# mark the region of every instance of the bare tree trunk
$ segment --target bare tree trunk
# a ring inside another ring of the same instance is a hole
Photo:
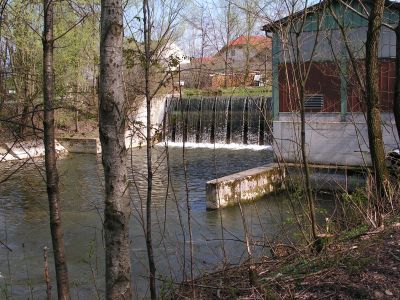
[[[3,41],[2,34],[3,24],[6,17],[5,13],[4,13],[6,5],[8,1],[9,0],[0,0],[0,43],[1,41],[0,48],[0,53],[3,53],[0,57],[0,109],[1,111],[6,95],[6,85],[5,76],[7,56],[6,52],[7,50],[7,41],[5,41],[6,44],[3,49]]]
[[[152,215],[151,217],[152,209],[152,188],[153,184],[152,159],[152,148],[151,125],[151,101],[150,84],[151,48],[151,24],[148,0],[143,0],[143,17],[144,29],[145,63],[145,91],[147,115],[146,149],[147,151],[147,190],[146,213],[146,246],[147,250],[150,273],[149,281],[151,297],[152,300],[156,300],[157,296],[156,291],[155,277],[156,271],[154,260],[154,255],[152,241]]]
[[[243,86],[246,86],[250,71],[250,39],[252,27],[252,24],[250,12],[250,3],[247,2],[246,7],[247,5],[246,14],[246,38],[245,57],[245,62],[243,84]]]
[[[102,149],[102,161],[104,169],[105,183],[105,201],[104,226],[106,261],[106,299],[132,299],[129,224],[131,210],[129,198],[124,194],[128,191],[127,170],[127,153],[125,145],[126,115],[126,108],[123,87],[123,76],[122,72],[123,62],[122,52],[123,48],[123,12],[121,0],[101,0],[101,31],[100,50],[99,115],[99,130]]]
[[[75,84],[75,100],[74,98],[75,106],[75,119],[74,117],[75,125],[75,132],[78,133],[79,129],[79,110],[77,106],[78,106],[78,84],[79,83]]]
[[[227,14],[227,19],[226,46],[224,66],[224,88],[227,88],[228,86],[228,65],[229,51],[229,47],[231,31],[231,3],[232,2],[228,1]]]
[[[300,89],[298,93],[299,97],[301,125],[300,131],[301,141],[301,152],[303,169],[305,177],[305,191],[309,209],[309,215],[311,226],[311,232],[313,239],[313,245],[315,250],[320,251],[322,246],[319,234],[318,236],[315,212],[315,205],[311,187],[310,173],[309,169],[306,145],[305,101],[306,85],[313,61],[312,61],[317,47],[319,34],[320,33],[321,17],[318,15],[318,30],[316,34],[310,60],[308,66],[305,65],[301,58],[301,51],[299,45],[300,34],[304,28],[306,14],[304,14],[301,26],[300,31],[296,33],[296,54],[295,58],[298,70],[297,69],[299,81]],[[307,7],[307,0],[304,5]]]
[[[28,84],[30,84],[29,79],[29,75],[27,74],[25,74],[24,83],[24,92],[23,109],[20,121],[19,133],[22,138],[25,135],[26,131],[26,126],[28,121],[29,105],[29,97],[30,97],[28,88]],[[25,72],[29,72],[29,70],[25,70]]]
[[[305,128],[306,124],[305,119],[305,82],[302,82],[300,88],[300,104],[301,126],[300,132],[301,136],[301,150],[303,165],[303,169],[305,176],[305,185],[306,195],[308,203],[310,215],[311,227],[311,232],[315,244],[318,240],[318,235],[316,226],[315,207],[311,186],[310,179],[310,173],[308,163],[306,144],[306,135]]]
[[[385,155],[382,134],[380,109],[379,98],[379,88],[378,81],[379,77],[378,54],[379,41],[385,2],[384,0],[377,0],[373,2],[372,10],[369,17],[367,38],[366,45],[366,92],[367,114],[368,133],[371,158],[374,170],[378,195],[375,203],[378,216],[378,224],[381,220],[381,215],[382,197],[385,192],[387,177],[387,171],[385,163]]]
[[[399,12],[399,19],[398,24],[395,30],[396,36],[396,64],[395,62],[396,74],[395,87],[394,96],[393,111],[395,119],[397,131],[399,139],[400,141],[400,10]]]
[[[204,28],[203,21],[203,17],[202,15],[201,24],[201,46],[201,53],[200,64],[199,68],[198,75],[197,89],[201,89],[203,87],[202,84],[203,70],[204,52],[205,44],[206,32]]]
[[[58,181],[59,181],[56,163],[55,136],[54,111],[53,107],[54,95],[54,80],[53,57],[54,42],[53,37],[53,0],[44,0],[44,27],[42,40],[43,42],[43,85],[44,107],[44,120],[43,118],[44,132],[45,162],[46,170],[46,179],[50,216],[50,226],[51,232],[57,283],[58,299],[70,299],[68,274],[66,261],[62,227],[61,224],[61,213],[59,191]]]

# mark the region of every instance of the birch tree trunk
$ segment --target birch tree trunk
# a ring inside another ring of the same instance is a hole
[[[45,162],[46,172],[46,180],[50,217],[50,226],[51,232],[57,283],[58,299],[66,300],[70,299],[68,273],[65,255],[65,250],[63,238],[63,233],[61,223],[61,212],[58,181],[59,183],[58,173],[56,163],[55,136],[54,111],[53,107],[54,95],[54,78],[53,55],[54,44],[53,35],[53,0],[44,0],[44,27],[42,39],[43,45],[43,86],[44,108],[44,120],[43,118],[44,132]]]
[[[100,50],[99,119],[99,130],[102,149],[102,161],[104,169],[105,183],[105,198],[104,229],[106,253],[106,299],[132,299],[129,226],[130,214],[130,200],[126,195],[128,189],[127,172],[127,151],[125,145],[126,115],[126,107],[123,89],[123,59],[122,55],[123,45],[123,12],[121,0],[101,0],[101,31]]]
[[[379,87],[378,83],[379,75],[378,56],[379,42],[385,2],[384,0],[376,0],[373,3],[368,23],[368,28],[366,46],[366,92],[367,114],[368,133],[371,158],[374,170],[377,189],[377,194],[375,206],[376,212],[378,215],[378,224],[381,220],[382,196],[384,195],[387,178],[387,171],[385,163],[385,155],[382,134],[380,109],[379,98]]]

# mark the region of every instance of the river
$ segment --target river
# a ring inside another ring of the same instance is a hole
[[[153,226],[157,273],[159,277],[159,289],[166,289],[172,281],[179,281],[190,276],[187,200],[190,208],[193,237],[193,271],[195,275],[221,267],[224,261],[234,265],[246,259],[242,219],[238,207],[232,207],[217,211],[207,211],[205,205],[205,182],[212,179],[272,162],[272,153],[264,147],[212,148],[189,148],[185,150],[187,170],[187,183],[183,166],[183,150],[180,146],[166,149],[163,145],[154,147],[154,181]],[[51,247],[46,189],[43,178],[43,162],[39,160],[36,164],[29,164],[0,186],[0,239],[11,248],[12,253],[0,245],[0,299],[43,299],[45,294],[43,251],[44,246]],[[62,218],[73,299],[95,299],[104,295],[104,250],[102,237],[103,191],[101,156],[69,154],[58,160],[62,205]],[[131,250],[134,290],[137,299],[149,296],[147,281],[147,259],[142,224],[146,194],[145,149],[133,149],[130,153],[129,169],[131,185],[129,194],[132,202],[131,236],[132,244]],[[283,238],[282,225],[288,218],[289,202],[283,197],[271,197],[244,206],[244,212],[252,241],[261,241],[267,235],[270,239],[278,235]],[[50,275],[55,296],[56,290],[53,259],[50,251],[49,255]],[[0,171],[4,176],[11,171],[10,165],[2,164]],[[254,249],[258,254],[268,254],[268,248],[259,246]],[[187,196],[186,183],[189,191]]]

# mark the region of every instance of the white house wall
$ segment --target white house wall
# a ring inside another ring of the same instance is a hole
[[[327,164],[357,166],[362,165],[371,165],[370,155],[368,143],[368,137],[367,126],[363,114],[357,114],[349,117],[347,122],[340,122],[340,114],[312,114],[307,117],[306,128],[306,146],[309,162],[317,164]],[[300,148],[300,123],[297,115],[293,114],[281,114],[278,120],[273,122],[274,145],[274,151],[278,158],[285,160],[287,162],[300,162],[301,155]],[[386,152],[398,147],[397,132],[393,115],[389,113],[382,114],[383,124],[383,136]]]

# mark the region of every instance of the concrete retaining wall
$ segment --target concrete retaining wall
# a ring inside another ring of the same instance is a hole
[[[237,173],[207,182],[206,187],[206,205],[207,209],[216,209],[225,207],[235,205],[239,202],[242,203],[253,201],[258,199],[268,194],[276,191],[282,189],[284,185],[283,181],[285,174],[278,166],[277,164],[272,164],[270,165],[256,168]]]
[[[367,171],[363,168],[357,167],[344,167],[329,165],[309,165],[310,171],[310,183],[312,188],[318,191],[337,192],[341,193],[344,192],[354,192],[358,188],[363,188],[367,185],[366,175]],[[290,163],[286,165],[287,170],[286,183],[287,187],[298,184],[300,185],[305,181],[301,164],[290,164]]]
[[[100,142],[98,138],[58,138],[58,140],[68,151],[69,152],[74,153],[78,153],[97,154],[101,153],[101,146]]]
[[[132,118],[134,123],[134,127],[127,130],[125,137],[125,142],[127,149],[141,146],[146,144],[146,140],[147,132],[146,128],[147,118],[147,114],[146,99],[144,98],[141,103],[135,116]],[[153,138],[157,139],[157,133],[162,127],[167,99],[172,96],[167,94],[158,97],[154,97],[151,102],[151,113],[150,117],[151,129],[151,134]]]
[[[346,121],[340,122],[340,114],[325,114],[321,113],[308,115],[306,125],[306,138],[308,158],[311,163],[320,164],[334,164],[354,166],[371,165],[370,155],[368,141],[367,125],[363,115],[357,114],[347,117]],[[300,162],[300,123],[297,115],[291,114],[280,114],[279,120],[273,122],[274,146],[274,150],[277,157],[288,162]],[[382,121],[383,137],[386,149],[388,151],[398,147],[397,132],[392,114],[382,114]]]
[[[11,143],[5,143],[0,146],[0,162],[5,161],[27,159],[35,157],[40,157],[45,155],[44,145],[42,140],[34,140],[32,141],[27,141]],[[68,152],[57,140],[55,142],[56,152],[61,153]]]
[[[10,161],[13,160],[17,160],[18,158],[9,153],[10,152],[6,149],[5,145],[0,145],[0,162]]]

